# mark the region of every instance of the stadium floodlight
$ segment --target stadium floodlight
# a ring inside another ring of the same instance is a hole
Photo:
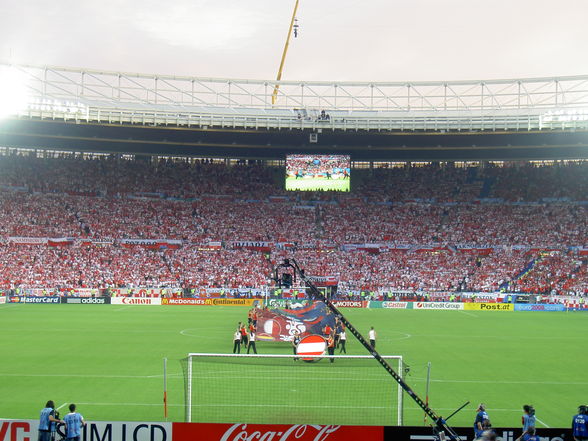
[[[0,119],[15,115],[23,111],[27,108],[29,101],[29,94],[26,80],[26,76],[11,66],[0,66]]]
[[[449,426],[444,418],[436,414],[428,405],[425,401],[421,399],[411,387],[405,382],[400,373],[396,372],[390,365],[332,303],[303,272],[295,259],[289,259],[288,264],[292,269],[308,287],[307,293],[311,299],[323,302],[340,320],[346,327],[349,332],[354,335],[359,342],[366,348],[371,355],[396,381],[400,386],[421,408],[432,420],[435,425],[434,430],[436,434],[440,434],[438,437],[442,440],[446,433],[450,440],[455,441],[460,441],[460,438],[454,430]],[[460,410],[461,408],[453,412],[452,416]]]

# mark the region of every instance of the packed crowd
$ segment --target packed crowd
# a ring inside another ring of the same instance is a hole
[[[1,244],[0,249],[0,288],[7,289],[16,287],[31,288],[95,288],[118,287],[154,287],[177,286],[177,280],[164,259],[161,252],[145,249],[141,247],[128,248],[115,246],[84,246],[50,247],[35,245],[19,245]]]
[[[394,252],[380,253],[333,251],[328,252],[308,251],[274,251],[270,253],[225,249],[213,251],[200,249],[196,246],[186,246],[176,250],[161,250],[113,245],[48,247],[36,245],[20,245],[2,244],[0,248],[0,289],[9,289],[19,286],[29,288],[55,287],[59,288],[156,287],[208,288],[263,288],[272,284],[273,268],[286,257],[295,257],[308,274],[315,276],[330,276],[339,281],[339,292],[371,291],[381,293],[392,291],[420,292],[497,292],[504,290],[515,292],[546,294],[588,294],[587,260],[566,254],[543,256],[503,250],[484,257],[463,253],[437,252]],[[524,267],[534,261],[535,267],[524,273]]]
[[[588,197],[588,165],[578,164],[554,167],[506,167],[466,168],[432,166],[379,169],[360,172],[355,192],[345,195],[284,192],[278,184],[284,170],[253,164],[228,165],[210,161],[144,161],[113,158],[85,160],[73,157],[46,159],[16,156],[0,158],[0,277],[2,288],[56,286],[103,287],[107,286],[262,287],[270,282],[272,263],[290,254],[298,258],[312,275],[337,276],[342,290],[477,291],[486,292],[504,290],[545,293],[586,293],[587,288],[586,260],[568,247],[585,247],[588,234],[588,205],[569,202]],[[181,248],[164,250],[122,246],[125,239],[182,240]],[[72,238],[69,246],[17,245],[14,236],[29,238]],[[349,243],[381,243],[389,247],[383,250],[346,252],[340,249]],[[262,252],[234,249],[233,243],[241,241],[269,243]],[[534,201],[529,204],[512,204],[478,199],[484,191],[488,197]],[[504,183],[510,179],[518,184],[508,193]],[[218,251],[206,248],[211,241],[222,245]],[[540,199],[564,197],[570,200],[546,201]]]
[[[498,198],[511,202],[529,201],[533,202],[545,199],[586,200],[588,192],[588,165],[584,162],[537,166],[531,163],[517,162],[500,167],[488,163],[483,167],[456,167],[450,163],[442,167],[437,164],[430,164],[422,167],[410,166],[391,168],[380,168],[371,170],[356,188],[363,193],[376,199],[397,201],[418,200],[434,200],[438,202],[452,202],[469,201],[479,198]],[[354,170],[354,178],[358,173]]]
[[[571,204],[511,205],[482,205],[472,204],[449,206],[429,204],[379,205],[360,202],[356,204],[328,204],[315,206],[215,198],[186,201],[147,198],[139,199],[93,197],[56,194],[32,194],[21,192],[0,192],[0,237],[20,236],[31,237],[89,237],[97,239],[156,238],[178,239],[198,243],[209,240],[234,241],[244,240],[305,243],[320,242],[340,245],[345,243],[388,242],[397,245],[409,244],[414,245],[433,244],[443,246],[461,245],[478,246],[496,246],[561,247],[585,245],[588,234],[588,206]]]

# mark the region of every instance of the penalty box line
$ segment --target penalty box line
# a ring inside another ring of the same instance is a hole
[[[282,404],[248,404],[248,407],[277,407],[298,408],[302,409],[307,408],[338,409],[390,409],[392,406],[338,406],[316,405],[304,405]],[[117,402],[104,403],[96,402],[80,402],[79,405],[92,406],[139,406],[143,407],[152,406],[162,406],[162,403],[139,403]],[[193,404],[192,407],[242,407],[242,404],[236,403],[210,403],[206,404]],[[489,411],[504,412],[520,412],[520,408],[488,408]],[[421,411],[421,407],[405,407],[405,410],[414,411]],[[185,404],[176,404],[168,403],[168,406],[177,407],[185,407]],[[439,410],[444,411],[454,410],[454,408],[438,408]],[[547,424],[537,419],[539,422],[547,428],[551,428]]]
[[[0,376],[13,377],[30,377],[34,378],[53,377],[61,377],[119,379],[160,379],[164,376],[162,374],[150,375],[112,375],[90,374],[40,374],[0,373]],[[588,382],[568,382],[546,381],[516,381],[500,382],[503,384],[519,384],[558,385],[583,386],[588,384]],[[431,379],[431,382],[438,383],[457,383],[494,384],[496,381],[482,380],[461,380]],[[194,375],[194,380],[203,379],[213,379],[218,378],[218,374],[224,374],[235,373],[232,371],[223,372],[219,371],[213,376],[202,376]],[[364,376],[359,380],[356,378],[349,378],[349,380],[368,381],[382,381],[382,377],[367,378]],[[348,374],[348,370],[341,370],[329,369],[327,374]],[[422,382],[427,380],[425,378],[413,377],[407,377],[408,381]],[[167,374],[167,378],[183,378],[183,373]],[[259,370],[258,373],[275,373],[275,370]],[[241,376],[238,378],[249,379],[255,379],[259,376]],[[306,375],[298,379],[309,379]],[[338,377],[333,379],[339,380],[348,378],[342,378]],[[322,377],[321,381],[326,379]]]

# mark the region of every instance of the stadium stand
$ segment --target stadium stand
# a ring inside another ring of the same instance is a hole
[[[72,154],[42,159],[33,154],[0,157],[0,260],[2,289],[27,288],[109,287],[260,288],[269,284],[272,264],[286,256],[295,256],[311,275],[337,277],[341,296],[367,290],[374,299],[392,292],[513,292],[555,294],[584,294],[588,292],[586,241],[588,234],[588,165],[584,162],[537,166],[531,163],[458,167],[454,164],[405,165],[353,171],[354,189],[350,194],[285,192],[283,188],[284,169],[253,163],[230,165],[222,161],[183,159],[125,159],[119,155],[83,159]],[[244,248],[234,242],[247,242]]]

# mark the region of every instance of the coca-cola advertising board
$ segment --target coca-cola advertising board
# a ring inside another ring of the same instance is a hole
[[[383,426],[350,426],[328,425],[306,425],[302,424],[290,425],[239,424],[204,424],[174,423],[173,428],[173,441],[256,441],[260,440],[273,441],[355,441],[360,440],[383,441]]]

